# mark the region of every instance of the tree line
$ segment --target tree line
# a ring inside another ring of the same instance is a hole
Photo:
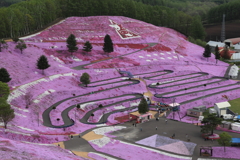
[[[201,16],[205,17],[208,11],[212,8],[218,6],[218,5],[215,1],[209,0],[177,0],[179,1],[171,0],[135,0],[133,1],[141,2],[145,4],[148,4],[154,6],[156,5],[163,6],[171,8],[174,8],[180,11],[182,11],[187,14],[193,16]]]
[[[225,17],[225,21],[236,20],[240,19],[240,1],[238,0],[234,0],[227,3],[223,4],[213,8],[209,10],[207,17],[208,21],[208,23],[215,23],[222,22],[223,18],[223,14],[227,15]]]
[[[188,15],[182,11],[164,6],[154,6],[131,0],[87,0],[89,1],[81,0],[30,0],[20,2],[7,7],[0,8],[0,38],[8,38],[19,37],[24,35],[29,34],[41,28],[60,17],[81,16],[96,16],[101,15],[120,16],[124,16],[136,19],[147,22],[153,24],[157,26],[163,26],[167,27],[172,28],[188,36],[192,36],[196,39],[203,39],[201,36],[197,37],[193,36],[192,24],[196,18]],[[200,26],[202,26],[201,19],[196,19],[200,22]]]
[[[0,7],[6,7],[11,5],[12,4],[17,3],[25,0],[1,0],[0,3]]]

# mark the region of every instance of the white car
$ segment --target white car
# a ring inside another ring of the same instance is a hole
[[[223,119],[233,119],[234,118],[233,115],[229,114],[224,114],[223,117]]]

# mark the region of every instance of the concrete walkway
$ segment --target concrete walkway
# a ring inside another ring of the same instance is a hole
[[[208,141],[203,141],[200,137],[199,127],[189,124],[180,122],[170,121],[169,119],[168,124],[165,124],[164,118],[161,118],[160,121],[151,120],[143,124],[138,124],[136,128],[132,128],[132,122],[130,125],[129,123],[123,124],[129,128],[123,130],[114,132],[119,139],[125,141],[133,143],[138,140],[148,137],[155,134],[161,134],[165,136],[169,136],[175,133],[176,135],[176,139],[184,140],[186,132],[190,137],[191,141],[198,144],[198,146],[203,145],[210,145]],[[56,107],[63,102],[67,100],[82,96],[89,95],[89,93],[85,94],[67,98],[54,104],[44,111],[43,115],[44,125],[50,127],[56,127],[61,128],[69,126],[75,124],[68,115],[68,112],[76,106],[74,105],[69,107],[62,112],[62,118],[65,124],[61,126],[56,126],[52,125],[50,119],[49,114],[53,107]],[[86,140],[81,139],[77,136],[72,139],[68,141],[64,142],[65,148],[67,149],[79,151],[91,151],[96,152],[89,144]],[[100,109],[98,108],[91,111],[86,114],[80,121],[83,123],[88,123],[87,121],[90,116],[94,111]],[[122,57],[127,55],[132,54],[151,47],[158,43],[150,43],[149,46],[134,52],[119,56],[110,58],[111,59]],[[84,69],[85,66],[100,62],[96,62],[72,68],[78,70]],[[106,119],[102,118],[99,122],[100,123],[104,122],[113,112],[103,115]],[[198,158],[198,152],[199,148],[196,146],[194,153],[194,159]],[[156,71],[159,72],[167,72],[161,75],[172,73],[174,71],[167,70],[162,71]],[[130,84],[122,85],[104,90],[105,91],[125,86]],[[156,76],[144,77],[144,78],[149,80],[160,75],[154,75]],[[140,82],[134,79],[129,81],[132,81],[134,85]],[[134,93],[130,95],[136,95],[136,98],[140,98],[143,96],[140,94],[137,95]],[[201,98],[202,97],[187,101],[186,103],[190,102]],[[155,125],[159,126],[159,130],[155,131]],[[240,137],[239,134],[234,135],[233,132],[229,134]],[[82,135],[92,130],[92,129],[80,134]],[[131,135],[133,130],[137,136]],[[143,128],[143,132],[140,132],[139,127]],[[100,153],[115,158],[115,157],[104,153]],[[150,74],[149,73],[137,74],[139,75]],[[113,82],[114,83],[118,83],[123,81]],[[219,92],[210,95],[219,94]],[[96,91],[95,93],[102,92],[100,91]],[[129,110],[127,109],[123,109],[122,111]],[[123,100],[118,103],[124,102]],[[218,134],[218,131],[214,132]],[[110,106],[109,104],[105,107]],[[168,79],[167,77],[163,79]],[[129,99],[124,101],[129,101]],[[104,61],[106,60],[101,60]],[[150,72],[153,73],[155,72]],[[110,78],[113,79],[115,78]],[[100,82],[102,81],[97,81]],[[98,86],[100,85],[95,85]],[[224,90],[227,91],[229,90]],[[118,112],[120,111],[115,111]]]
[[[135,142],[151,136],[157,134],[162,136],[171,137],[175,132],[175,139],[177,139],[188,142],[187,141],[185,135],[188,134],[189,136],[190,142],[198,144],[196,145],[193,155],[193,160],[197,160],[197,158],[204,158],[199,156],[200,146],[219,146],[219,144],[214,140],[213,142],[209,140],[208,141],[204,141],[204,140],[201,136],[200,127],[193,124],[185,123],[177,121],[172,120],[168,120],[167,124],[165,124],[165,118],[161,117],[158,121],[154,120],[150,120],[149,122],[137,124],[137,127],[133,127],[131,122],[128,122],[124,124],[119,124],[119,126],[125,126],[128,128],[117,131],[111,133],[111,135],[113,135],[117,137],[113,139],[116,139],[136,144]],[[240,134],[228,132],[231,136],[236,138],[240,138]],[[220,134],[222,131],[215,130],[214,133]],[[158,130],[155,129],[156,125],[158,128]],[[142,128],[142,131],[140,131],[140,128]]]

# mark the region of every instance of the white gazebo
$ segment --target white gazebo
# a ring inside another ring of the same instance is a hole
[[[216,111],[219,117],[225,114],[227,114],[227,108],[231,107],[232,106],[228,103],[230,102],[225,101],[225,102],[216,103],[214,104],[214,108]]]
[[[236,67],[235,63],[233,66],[231,66],[229,73],[229,77],[235,79],[238,77],[238,73],[239,69],[237,65]]]
[[[180,109],[180,105],[181,104],[177,103],[173,102],[175,103],[168,104],[171,108],[172,106],[173,111],[176,111]]]
[[[220,47],[224,47],[225,45],[225,43],[218,42],[214,41],[209,41],[207,44],[212,47],[216,47],[216,46]]]

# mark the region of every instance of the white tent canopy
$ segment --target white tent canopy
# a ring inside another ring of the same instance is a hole
[[[232,65],[229,72],[229,76],[236,77],[238,76],[238,72],[239,70],[238,65],[237,67],[234,63],[233,67]]]
[[[218,44],[218,47],[224,47],[225,45],[225,43],[218,42],[214,41],[209,41],[207,44],[213,47],[216,47]]]
[[[231,107],[231,104],[230,106],[229,102],[226,101],[226,102],[215,103],[215,104],[219,109],[224,108]]]
[[[240,59],[240,53],[233,53],[231,59]]]

